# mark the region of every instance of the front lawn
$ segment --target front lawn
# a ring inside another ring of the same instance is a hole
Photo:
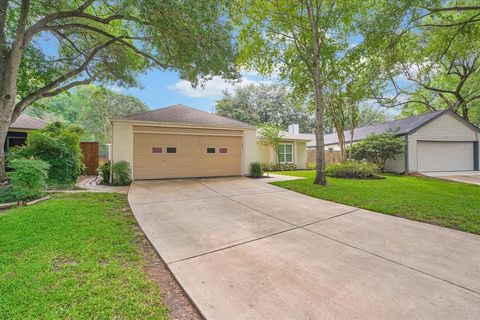
[[[313,185],[314,171],[292,171],[276,173],[293,176],[305,177],[307,179],[278,182],[273,182],[272,184],[314,197],[341,203],[374,211],[429,223],[473,233],[480,234],[480,186],[444,181],[431,178],[386,175],[385,179],[365,180],[328,178],[328,186],[324,187]]]
[[[0,319],[168,319],[168,309],[162,302],[162,297],[157,284],[152,281],[145,272],[145,261],[139,244],[143,235],[135,231],[135,221],[128,207],[125,195],[92,193],[54,195],[52,199],[33,206],[14,209],[0,213]]]

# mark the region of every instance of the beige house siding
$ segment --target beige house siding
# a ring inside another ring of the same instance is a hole
[[[250,175],[250,164],[253,162],[258,161],[259,154],[259,150],[257,148],[256,133],[256,129],[248,130],[243,130],[243,141],[242,164],[242,175]]]
[[[123,161],[127,161],[132,168],[133,160],[133,128],[132,124],[126,123],[118,123],[114,122],[112,125],[112,162]],[[132,171],[132,175],[134,174]]]

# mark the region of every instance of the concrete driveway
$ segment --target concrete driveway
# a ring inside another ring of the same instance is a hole
[[[460,171],[454,172],[456,171],[452,172],[428,172],[422,173],[423,175],[440,179],[466,183],[469,184],[473,184],[480,185],[480,172],[478,171]]]
[[[220,179],[207,179],[134,182],[130,189],[129,202],[140,225],[183,288],[207,319],[357,319],[478,319],[480,312],[480,237],[474,235],[385,215],[308,197],[267,184],[262,180],[253,180],[246,178],[224,178]]]

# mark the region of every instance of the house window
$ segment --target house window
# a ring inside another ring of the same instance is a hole
[[[208,147],[207,149],[207,153],[210,154],[214,154],[216,151],[214,147]]]
[[[175,154],[176,152],[176,147],[167,147],[167,154]]]
[[[283,144],[279,144],[279,150],[278,155],[280,164],[281,163],[293,163],[293,144],[289,143],[281,143]]]
[[[224,154],[228,153],[228,149],[225,147],[221,147],[223,148],[219,148],[219,153]]]
[[[163,152],[162,147],[152,147],[152,153],[162,154],[161,153]]]

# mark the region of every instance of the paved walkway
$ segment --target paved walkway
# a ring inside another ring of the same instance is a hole
[[[463,171],[459,172],[435,172],[421,173],[424,175],[444,180],[447,180],[472,184],[480,185],[480,172],[478,171]]]
[[[110,192],[127,194],[130,186],[114,186],[104,185],[100,184],[101,180],[99,176],[81,176],[76,184],[77,187],[83,189],[80,191],[97,192]],[[74,192],[79,190],[73,190]]]
[[[226,178],[135,182],[130,188],[129,202],[141,227],[184,289],[207,319],[386,319],[477,319],[480,312],[480,237],[470,234],[371,212],[309,197],[267,184],[266,179]]]

